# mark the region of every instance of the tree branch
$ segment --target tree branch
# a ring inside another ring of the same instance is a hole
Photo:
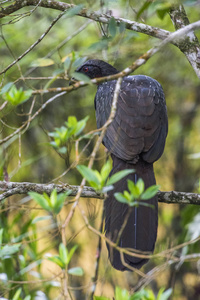
[[[36,0],[16,0],[14,4],[6,7],[2,7],[0,11],[0,19],[11,14],[26,6],[35,6],[37,5],[41,7],[59,10],[64,11],[69,9],[76,6],[75,5],[57,1],[47,0],[40,1]],[[162,29],[137,22],[128,20],[127,19],[114,17],[115,20],[118,26],[122,23],[125,24],[126,29],[127,29],[142,33],[161,39],[165,39],[170,33],[170,32]],[[99,12],[95,11],[91,11],[90,9],[83,8],[77,15],[82,16],[80,17],[88,18],[97,22],[102,22],[100,23],[108,24],[112,16],[107,14],[103,14]]]
[[[196,36],[193,31],[189,31],[191,32],[186,33],[184,39],[176,42],[176,46],[184,53],[195,72],[200,79],[200,45],[198,40]],[[191,25],[187,16],[184,8],[183,5],[178,5],[180,6],[175,6],[171,8],[170,12],[170,16],[176,30],[184,29],[190,25]]]
[[[71,190],[71,196],[76,196],[80,186],[71,185],[67,184],[52,184],[54,183],[46,184],[42,184],[26,182],[12,182],[0,181],[0,190],[2,193],[0,196],[0,201],[13,195],[27,194],[28,192],[32,191],[40,193],[46,192],[44,193],[50,194],[54,188],[58,193],[65,192],[68,190]],[[192,193],[188,193],[175,191],[171,191],[167,192],[159,191],[158,194],[158,201],[161,202],[171,204],[191,204],[200,205],[200,194]],[[91,198],[104,199],[104,195],[96,192],[93,188],[86,186],[85,185],[80,196],[86,198]]]

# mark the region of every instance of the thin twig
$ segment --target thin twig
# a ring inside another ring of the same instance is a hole
[[[14,65],[18,62],[24,57],[40,43],[49,32],[55,24],[65,13],[65,11],[61,13],[53,20],[53,21],[49,27],[47,29],[34,44],[33,44],[21,55],[9,65],[0,72],[0,75],[4,73],[8,70]]]

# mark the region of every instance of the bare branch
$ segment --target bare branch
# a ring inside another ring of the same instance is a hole
[[[50,194],[54,188],[58,193],[65,192],[68,190],[71,190],[71,196],[76,196],[79,188],[79,186],[72,185],[66,184],[42,184],[26,182],[12,182],[0,181],[0,190],[2,193],[0,196],[0,201],[8,197],[13,195],[26,194],[30,191],[41,193],[46,192],[44,193]],[[191,204],[200,205],[200,194],[194,193],[189,193],[174,191],[158,191],[158,201],[163,203],[174,204]],[[87,198],[91,198],[104,199],[104,195],[96,192],[92,187],[84,186],[81,193],[81,197]]]
[[[47,29],[34,44],[33,44],[21,55],[9,65],[4,69],[0,72],[0,75],[4,73],[14,65],[18,62],[32,50],[40,43],[49,32],[58,20],[63,16],[65,12],[60,13],[56,18],[55,18],[51,24]]]

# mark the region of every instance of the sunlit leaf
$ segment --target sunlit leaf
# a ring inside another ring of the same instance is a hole
[[[104,182],[105,182],[109,175],[112,168],[112,164],[111,164],[110,160],[107,160],[107,161],[103,166],[100,173]]]
[[[10,89],[2,95],[3,99],[10,102],[12,105],[16,105],[21,104],[21,103],[26,101],[27,100],[31,97],[33,91],[31,90],[27,90],[25,91],[21,88],[17,89],[15,85],[12,85]]]
[[[141,198],[142,200],[146,200],[150,199],[156,195],[160,187],[159,185],[155,185],[151,186],[145,190],[143,194],[142,193]]]
[[[31,63],[32,68],[33,67],[44,67],[52,65],[55,63],[52,59],[48,58],[39,58],[35,60]]]
[[[35,201],[43,208],[48,211],[51,210],[51,207],[50,207],[48,202],[46,198],[44,197],[45,196],[38,193],[34,192],[30,192],[28,193],[31,198]]]
[[[114,195],[117,200],[118,201],[122,203],[126,203],[126,205],[129,201],[124,197],[122,193],[115,193]]]
[[[20,296],[22,289],[23,288],[19,288],[14,295],[12,299],[13,300],[18,300]]]
[[[63,269],[65,268],[65,265],[59,256],[53,256],[51,257],[46,258],[48,259],[48,260],[53,262]]]
[[[83,165],[79,165],[78,164],[77,169],[86,180],[90,183],[95,183],[96,186],[99,186],[100,184],[100,182],[97,176],[93,170]]]
[[[117,182],[126,176],[134,172],[134,170],[132,169],[125,169],[127,170],[123,170],[116,173],[109,178],[107,182],[107,185],[111,185]]]
[[[158,293],[157,298],[156,300],[165,300],[169,299],[169,298],[171,295],[173,290],[171,289],[173,288],[170,288],[165,291],[164,292],[164,288],[161,288]]]
[[[69,264],[69,262],[70,262],[73,255],[76,250],[77,250],[78,246],[79,245],[74,245],[69,251],[68,255],[67,264]]]
[[[129,292],[125,289],[121,289],[121,288],[117,286],[115,289],[115,300],[129,300]]]
[[[75,267],[73,268],[72,268],[68,270],[68,274],[78,276],[83,276],[84,273],[82,268],[80,267]]]
[[[141,178],[139,178],[136,184],[137,187],[139,191],[139,194],[142,194],[144,190],[145,187],[144,182]]]
[[[62,242],[59,246],[59,254],[61,261],[62,259],[63,264],[67,265],[68,263],[68,251],[64,244]]]

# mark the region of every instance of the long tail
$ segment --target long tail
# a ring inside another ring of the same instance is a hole
[[[114,190],[110,191],[107,198],[104,203],[105,219],[105,226],[106,236],[123,248],[135,249],[140,251],[153,252],[157,235],[158,213],[157,197],[156,196],[149,200],[147,200],[147,203],[153,205],[155,208],[140,205],[137,207],[129,208],[128,205],[119,202],[114,198],[114,193],[118,192],[122,192],[127,189],[127,178],[135,182],[140,178],[142,178],[145,184],[145,188],[155,184],[155,178],[152,164],[147,163],[141,159],[134,165],[124,161],[112,155],[113,163],[113,168],[110,175],[112,175],[120,170],[129,169],[135,169],[135,173],[131,174],[124,178],[115,185]],[[128,266],[134,267],[138,269],[149,260],[142,258],[136,257],[125,254],[122,259],[118,250],[115,249],[107,243],[107,247],[109,252],[109,258],[114,268],[121,271],[130,270]],[[129,215],[126,225],[124,224],[127,214]],[[123,231],[120,229],[124,227]]]

